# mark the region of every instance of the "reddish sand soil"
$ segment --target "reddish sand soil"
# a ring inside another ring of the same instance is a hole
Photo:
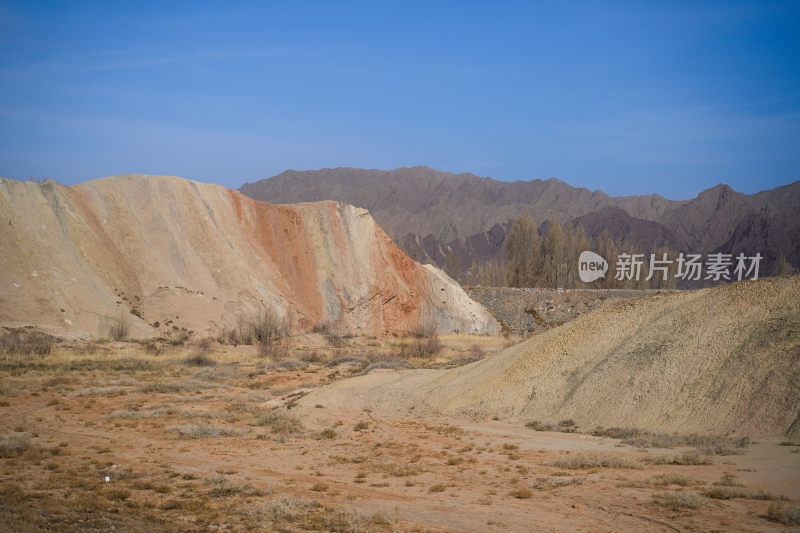
[[[296,433],[262,417],[274,405],[285,406],[305,391],[349,374],[348,366],[329,367],[322,364],[275,366],[257,360],[197,368],[178,360],[164,361],[124,359],[116,362],[32,364],[4,362],[0,438],[30,434],[29,449],[0,458],[0,520],[4,530],[129,531],[195,531],[224,530],[304,531],[310,529],[351,531],[780,531],[786,527],[763,518],[772,501],[743,498],[724,500],[702,497],[727,472],[750,491],[760,490],[800,500],[800,455],[796,446],[780,446],[775,439],[758,440],[741,455],[713,456],[709,465],[652,465],[644,461],[647,457],[680,455],[684,449],[638,450],[613,439],[579,434],[534,431],[519,425],[449,419],[385,418],[366,412],[325,413],[339,422],[327,431],[305,428]],[[631,468],[572,469],[554,464],[582,454],[629,458]],[[306,515],[264,514],[263,509],[284,497],[295,497],[323,504]],[[699,508],[672,509],[654,502],[655,495],[666,491],[695,495]],[[242,434],[217,437],[181,438],[173,425],[236,429]],[[652,481],[662,474],[681,474],[687,486],[657,486]],[[347,520],[338,521],[336,510],[347,510]]]

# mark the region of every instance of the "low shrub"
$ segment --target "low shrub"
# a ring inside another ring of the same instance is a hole
[[[639,468],[639,464],[634,460],[626,456],[590,453],[580,453],[558,458],[553,462],[553,466],[568,469],[618,468],[624,468],[628,469]]]
[[[19,355],[38,355],[42,356],[51,354],[54,343],[58,341],[57,338],[39,331],[27,328],[17,328],[6,331],[0,339],[0,353]]]
[[[790,526],[800,526],[800,504],[785,504],[773,503],[768,508],[765,516],[768,520]]]
[[[657,492],[653,496],[653,501],[658,505],[675,510],[696,509],[702,506],[705,503],[702,497],[692,492],[674,491]]]

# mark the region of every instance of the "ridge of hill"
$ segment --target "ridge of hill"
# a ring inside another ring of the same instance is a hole
[[[420,166],[385,171],[350,168],[342,168],[301,171],[290,170],[270,178],[244,184],[239,190],[256,199],[278,203],[329,199],[348,202],[369,209],[378,223],[397,240],[412,257],[444,267],[447,255],[457,254],[462,270],[473,264],[502,256],[502,243],[511,221],[527,212],[539,225],[554,218],[561,223],[575,221],[583,224],[588,233],[598,234],[607,228],[616,238],[624,238],[643,246],[661,245],[667,239],[672,249],[689,253],[762,253],[762,273],[771,273],[781,253],[796,269],[800,266],[800,181],[750,195],[739,193],[723,183],[709,189],[688,200],[672,201],[655,194],[640,196],[612,197],[602,192],[573,187],[557,179],[503,182],[470,174],[454,174]]]
[[[574,420],[581,428],[608,427],[633,427],[652,431],[745,436],[789,435],[792,439],[800,436],[800,277],[794,276],[740,282],[702,290],[670,292],[631,300],[608,300],[598,308],[478,362],[447,371],[405,371],[367,375],[317,390],[302,402],[388,410],[407,414],[428,412],[483,418],[499,417],[513,422]]]
[[[416,263],[395,246],[364,209],[333,201],[273,206],[219,186],[166,176],[122,175],[65,187],[52,182],[38,183],[0,179],[0,323],[7,326],[38,325],[65,336],[104,336],[119,309],[129,313],[134,337],[155,336],[188,329],[213,334],[266,307],[301,331],[323,326],[345,332],[379,334],[412,331],[425,322],[443,331],[494,333],[500,328],[495,320],[442,271]]]

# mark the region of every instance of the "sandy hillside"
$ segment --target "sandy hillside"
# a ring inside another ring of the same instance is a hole
[[[443,272],[411,261],[376,224],[367,211],[346,204],[327,202],[276,206],[253,200],[220,186],[161,176],[123,175],[66,187],[51,182],[37,183],[0,179],[0,324],[8,326],[36,325],[67,337],[107,335],[110,322],[120,310],[131,316],[133,336],[154,336],[183,328],[212,334],[235,323],[237,317],[267,306],[283,317],[290,317],[295,329],[308,329],[325,324],[342,332],[381,334],[414,330],[422,322],[434,322],[440,331],[495,333],[500,329],[496,321]]]
[[[407,413],[431,412],[487,418],[494,416],[513,421],[574,419],[581,427],[610,426],[636,427],[649,430],[756,436],[787,434],[793,437],[800,435],[800,277],[785,277],[738,283],[711,289],[657,295],[649,298],[605,303],[601,308],[478,362],[448,371],[383,372],[360,377],[319,390],[303,399],[306,406],[319,402],[353,409],[370,408]],[[312,419],[314,409],[305,409]]]

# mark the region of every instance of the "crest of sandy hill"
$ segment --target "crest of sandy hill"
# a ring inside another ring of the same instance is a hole
[[[66,187],[51,182],[37,183],[0,179],[0,324],[16,326],[34,324],[66,336],[103,335],[120,308],[130,313],[134,336],[150,336],[174,327],[212,333],[233,324],[237,317],[268,306],[280,316],[291,316],[296,329],[307,330],[322,324],[334,325],[343,332],[378,333],[412,331],[424,322],[434,322],[439,331],[494,333],[500,330],[495,320],[442,271],[416,263],[399,250],[365,210],[333,201],[275,206],[248,198],[233,190],[173,177],[124,175]]]
[[[634,427],[651,430],[758,436],[784,434],[800,437],[800,276],[742,282],[711,289],[666,294],[640,299],[606,303],[603,307],[481,361],[449,371],[410,371],[370,374],[315,391],[303,399],[304,406],[322,403],[327,407],[384,409],[416,414],[430,409],[443,414],[494,415],[513,421],[575,419],[582,428],[607,427]]]

